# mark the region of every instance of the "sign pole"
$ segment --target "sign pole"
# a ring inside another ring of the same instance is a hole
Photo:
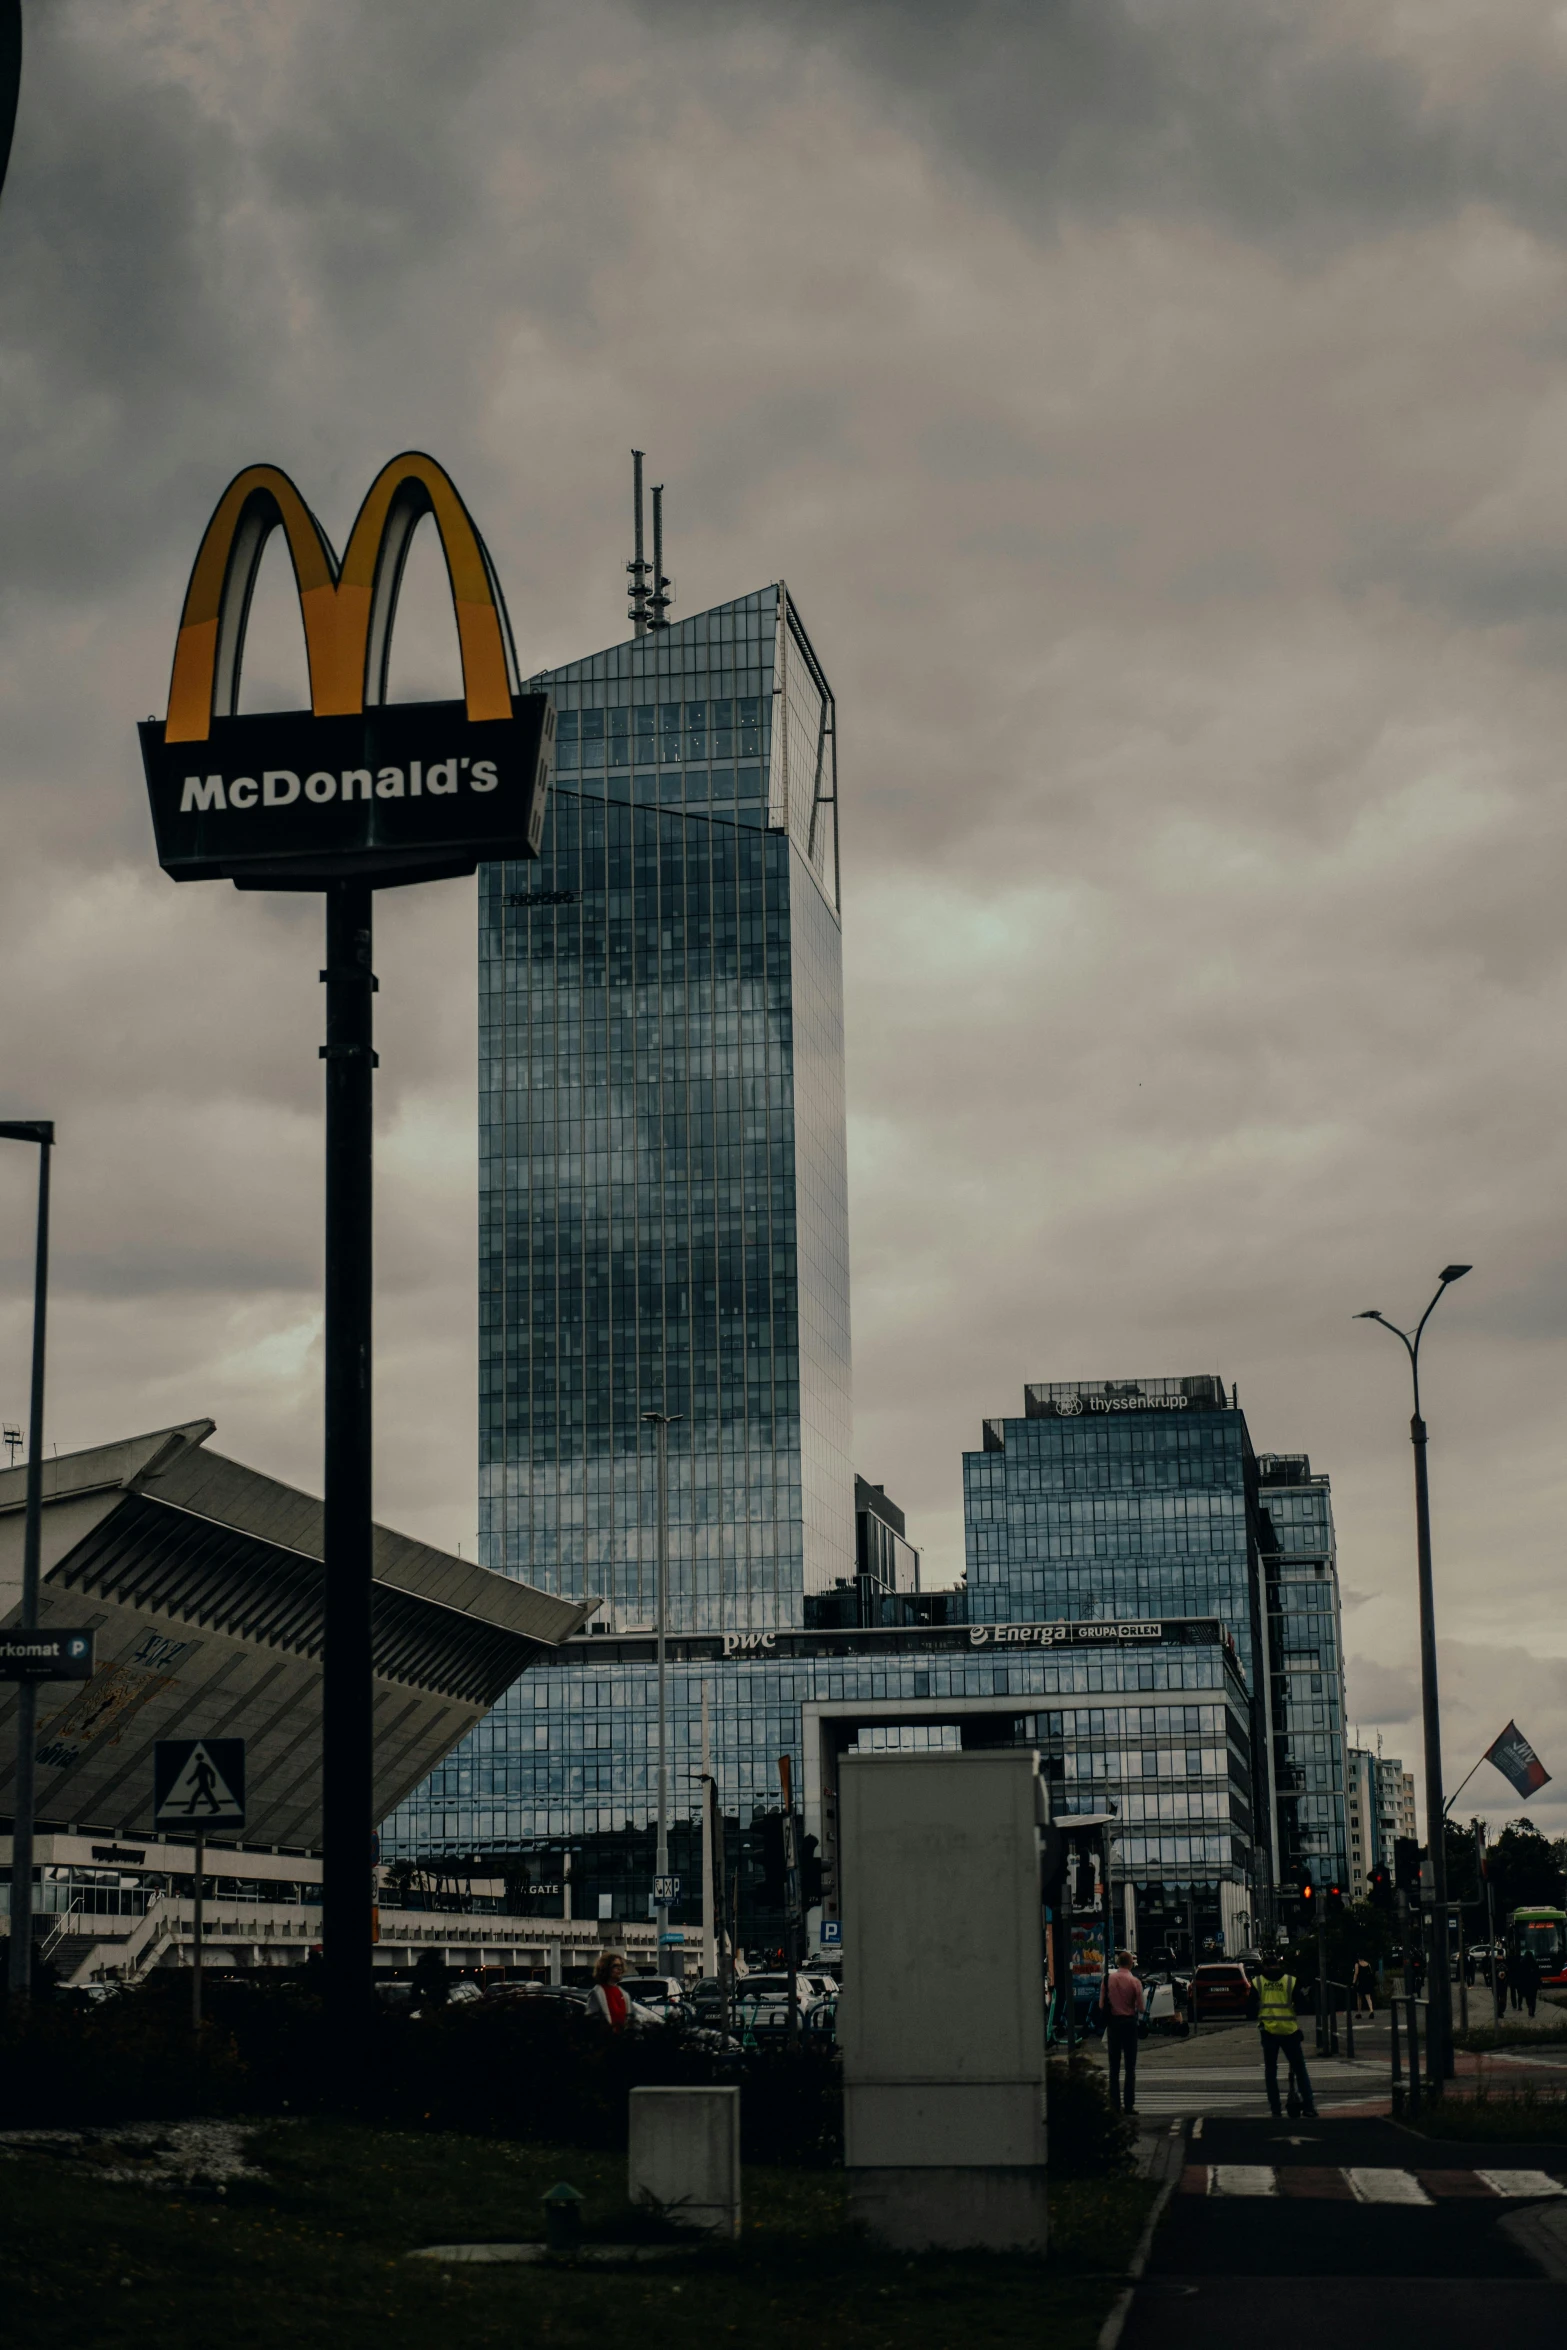
[[[36,1140],[40,1149],[35,1261],[35,1278],[21,1614],[21,1630],[37,1627],[41,1574],[41,1500],[51,1163],[54,1129],[51,1121],[10,1124],[2,1130],[8,1138]],[[34,1835],[36,1795],[36,1680],[23,1677],[17,1686],[16,1765],[8,1976],[10,1997],[24,2001],[30,1996],[32,1973]]]
[[[205,1836],[197,1829],[195,1840],[192,2015],[192,2030],[199,2035],[202,2019],[202,1979]]]
[[[373,996],[373,889],[367,880],[333,880],[326,888],[326,1105],[323,1765],[323,1918],[326,2003],[337,2045],[351,2053],[369,2017],[373,1954],[363,1865],[373,1819],[371,1583],[372,1579],[371,1426]]]

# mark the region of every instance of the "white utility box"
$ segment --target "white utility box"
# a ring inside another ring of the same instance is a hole
[[[1048,1822],[1048,1795],[1035,1752],[845,1754],[839,1780],[840,1907],[843,1923],[842,1993],[836,2016],[845,2090],[845,2154],[852,2211],[878,2240],[902,2249],[969,2246],[1043,2252],[1046,2245],[1045,1998],[1038,1830]],[[936,1953],[957,1943],[965,1951],[961,1969]]]
[[[736,2086],[633,2087],[629,2100],[628,2200],[658,2206],[674,2224],[726,2237],[739,2236],[741,2211],[740,2092]]]

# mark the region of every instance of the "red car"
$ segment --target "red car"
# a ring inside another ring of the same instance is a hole
[[[1244,1968],[1236,1963],[1213,1963],[1198,1966],[1193,1979],[1194,2009],[1197,2018],[1233,2016],[1245,2017],[1252,1987]]]

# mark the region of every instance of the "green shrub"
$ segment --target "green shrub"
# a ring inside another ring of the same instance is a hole
[[[453,2129],[541,2143],[613,2149],[625,2146],[628,2096],[633,2086],[737,2080],[742,2087],[743,2150],[747,2161],[829,2165],[842,2155],[842,2090],[832,2049],[810,2044],[743,2051],[714,2048],[679,2025],[615,2037],[571,2010],[546,2000],[437,2007],[420,2017],[376,2011],[352,2064],[330,2032],[314,1985],[215,1982],[199,2045],[189,2023],[190,1980],[168,1976],[94,2009],[39,2003],[0,2012],[0,2126],[91,2126],[195,2114],[348,2113],[368,2123]]]
[[[1110,2105],[1106,2080],[1097,2067],[1080,2058],[1050,2061],[1047,2071],[1048,2160],[1052,2172],[1070,2176],[1101,2176],[1129,2168],[1138,2133],[1135,2118],[1117,2113]]]

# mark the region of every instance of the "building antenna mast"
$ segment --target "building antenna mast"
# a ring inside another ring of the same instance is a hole
[[[633,485],[635,556],[626,568],[631,577],[629,617],[633,624],[634,636],[646,634],[651,624],[646,609],[649,590],[647,575],[650,568],[644,558],[644,535],[643,450],[633,450]],[[659,494],[655,491],[655,514]]]
[[[674,581],[663,571],[663,484],[652,488],[653,548],[653,589],[650,601],[651,618],[648,625],[654,630],[668,627],[667,610],[673,599]]]

